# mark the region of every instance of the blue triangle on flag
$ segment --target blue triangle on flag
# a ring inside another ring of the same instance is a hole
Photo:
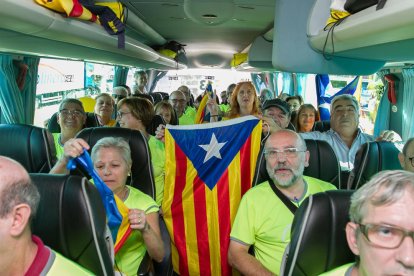
[[[172,127],[168,129],[175,141],[192,163],[202,181],[212,190],[236,155],[249,137],[259,121],[256,117],[247,117],[215,123],[196,125],[180,127]]]

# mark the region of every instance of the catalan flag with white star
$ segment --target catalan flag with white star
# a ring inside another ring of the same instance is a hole
[[[257,157],[260,149],[261,131],[261,121],[251,115],[235,119],[214,123],[186,126],[167,126],[165,134],[166,158],[166,170],[164,196],[162,207],[166,224],[172,240],[172,258],[174,271],[182,276],[189,275],[232,275],[232,270],[227,263],[227,254],[231,227],[241,199],[245,192],[251,188],[254,175]]]

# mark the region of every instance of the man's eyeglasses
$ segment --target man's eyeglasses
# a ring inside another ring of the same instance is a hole
[[[273,149],[269,148],[271,149],[265,149],[264,153],[266,157],[270,159],[274,159],[277,158],[278,155],[282,155],[285,157],[289,158],[293,158],[297,156],[299,152],[304,152],[307,150],[303,150],[296,148],[286,148],[281,150]]]
[[[185,103],[186,101],[186,99],[169,99],[174,103]]]
[[[368,241],[373,245],[380,247],[389,249],[393,249],[398,248],[406,237],[410,237],[414,240],[414,231],[409,231],[401,228],[384,225],[368,224],[358,224],[361,231]]]
[[[61,111],[60,109],[60,114],[65,117],[71,116],[80,117],[84,115],[84,112],[83,112],[79,110],[74,110],[62,109]]]
[[[112,94],[112,97],[116,100],[120,100],[126,98],[126,96],[117,94]]]
[[[121,119],[124,115],[132,113],[130,112],[124,112],[118,111],[117,113],[117,117]]]

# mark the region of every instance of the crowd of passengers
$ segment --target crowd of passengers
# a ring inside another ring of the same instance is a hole
[[[264,153],[269,180],[250,189],[242,198],[231,230],[228,257],[229,264],[244,275],[274,275],[279,273],[283,254],[290,240],[290,229],[294,216],[272,190],[276,188],[295,205],[299,206],[310,194],[337,189],[332,184],[302,174],[310,161],[310,155],[304,139],[311,138],[328,142],[332,147],[343,170],[352,170],[356,152],[363,143],[376,140],[391,141],[402,140],[395,131],[384,131],[377,139],[362,132],[359,126],[359,104],[352,95],[341,95],[334,98],[331,104],[331,129],[325,132],[313,131],[314,123],[319,120],[318,110],[310,104],[305,104],[300,96],[273,98],[271,90],[264,90],[258,95],[252,82],[242,82],[230,85],[221,95],[221,104],[214,95],[207,101],[205,122],[215,122],[250,115],[256,116],[263,121]],[[101,178],[116,195],[130,208],[129,219],[133,233],[115,259],[115,269],[127,275],[135,275],[146,250],[154,261],[161,262],[165,254],[158,221],[163,198],[165,166],[164,125],[159,125],[154,135],[146,132],[155,114],[160,115],[166,123],[185,125],[194,124],[199,99],[193,102],[189,87],[181,86],[169,95],[169,99],[154,104],[145,90],[147,78],[145,72],[137,72],[136,83],[131,92],[127,87],[115,87],[112,95],[104,93],[97,96],[94,111],[100,126],[128,128],[140,131],[147,139],[151,155],[156,187],[156,200],[127,184],[132,162],[129,144],[121,138],[106,137],[98,141],[93,148],[91,155],[94,167]],[[403,170],[379,173],[352,196],[350,215],[351,220],[345,228],[350,249],[359,257],[357,262],[340,268],[333,275],[376,275],[387,270],[390,274],[414,275],[414,220],[410,213],[414,208],[414,138],[407,141],[399,158]],[[76,135],[84,127],[86,115],[82,102],[76,99],[64,99],[59,107],[57,118],[61,131],[53,134],[59,160],[50,173],[69,173],[65,167],[70,159],[78,156],[91,147]],[[33,189],[23,168],[11,160],[1,157],[0,162],[0,180],[0,199],[7,197],[8,187],[18,182],[22,190],[25,185]],[[24,241],[21,246],[43,246],[36,238],[32,238],[28,221],[21,229],[25,234],[18,237]],[[29,269],[36,255],[35,249],[26,261],[21,274]],[[28,218],[35,214],[36,204],[24,199],[22,204],[29,205]],[[2,205],[0,216],[2,225],[10,210],[17,207],[11,206],[5,212]],[[248,253],[251,245],[254,249],[254,256]],[[0,267],[7,267],[7,263],[0,262]],[[77,274],[82,274],[79,268],[74,268]],[[13,275],[11,263],[9,272]],[[9,260],[16,262],[16,257]]]

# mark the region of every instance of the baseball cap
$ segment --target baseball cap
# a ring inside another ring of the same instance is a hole
[[[277,99],[266,100],[263,105],[263,108],[261,109],[265,110],[271,107],[276,107],[286,114],[290,115],[291,113],[289,104],[287,102],[277,98]]]

